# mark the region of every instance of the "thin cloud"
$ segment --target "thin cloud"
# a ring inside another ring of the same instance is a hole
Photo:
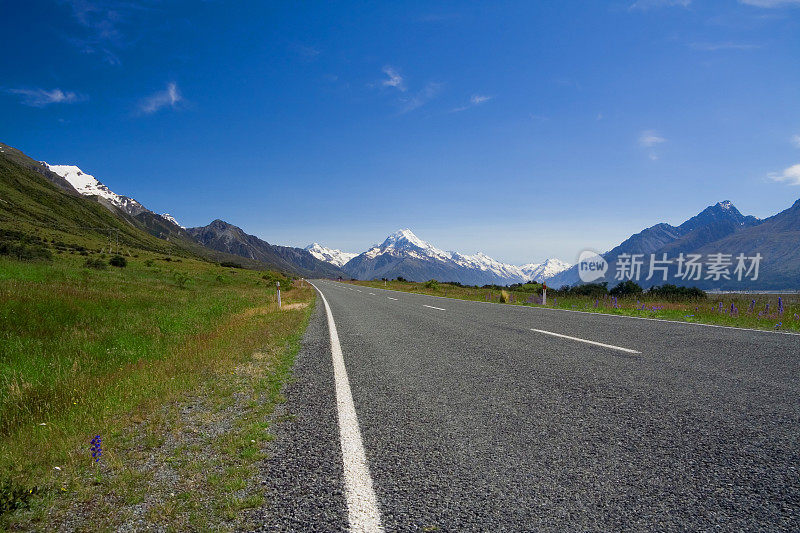
[[[769,173],[768,178],[774,181],[786,183],[792,185],[800,186],[800,164],[796,164],[785,169],[780,173]]]
[[[659,156],[654,148],[659,145],[668,141],[655,130],[645,130],[640,133],[638,140],[639,145],[647,150],[648,158],[654,161],[658,160]]]
[[[659,144],[666,142],[666,139],[662,137],[659,133],[654,130],[645,130],[640,134],[638,142],[643,147],[653,147]]]
[[[143,114],[151,114],[156,112],[165,107],[175,108],[183,99],[175,82],[169,82],[165,90],[157,92],[141,101],[139,105],[139,111]]]
[[[382,86],[395,88],[403,92],[407,91],[404,78],[401,75],[394,67],[389,66],[385,66],[382,71],[388,78],[381,82]]]
[[[128,47],[134,42],[124,28],[138,26],[136,34],[140,36],[142,27],[147,25],[136,25],[132,19],[141,13],[154,11],[148,4],[153,2],[143,1],[134,2],[127,0],[60,0],[69,7],[73,17],[85,30],[82,35],[67,35],[66,40],[86,54],[98,54],[106,64],[117,66],[122,63],[115,50]]]
[[[444,84],[431,82],[427,84],[424,88],[413,96],[408,98],[401,99],[401,104],[402,104],[400,113],[404,114],[419,108],[423,106],[436,97],[442,89],[443,85]]]
[[[740,3],[747,5],[764,8],[776,8],[790,6],[796,6],[800,5],[800,0],[740,0]]]
[[[52,104],[61,103],[74,103],[87,99],[75,92],[58,89],[47,90],[39,88],[40,89],[7,89],[8,93],[20,96],[23,104],[34,107],[44,107]]]
[[[704,51],[736,50],[751,50],[761,48],[763,45],[747,43],[723,42],[716,43],[704,42],[689,43],[690,48],[697,50]]]
[[[796,134],[791,137],[791,143],[798,148],[800,148],[800,134]]]
[[[629,9],[634,10],[646,10],[665,7],[682,7],[686,8],[690,6],[692,0],[638,0],[630,5]]]
[[[470,99],[469,104],[459,107],[455,108],[450,112],[460,112],[473,107],[477,106],[492,100],[495,96],[481,95],[473,95]]]

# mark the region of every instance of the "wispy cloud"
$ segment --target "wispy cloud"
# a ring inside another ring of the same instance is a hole
[[[659,133],[654,130],[646,130],[640,133],[638,143],[643,147],[653,147],[659,144],[666,142],[666,139],[662,137]]]
[[[647,150],[647,154],[650,159],[654,161],[659,159],[659,154],[655,151],[655,147],[668,141],[655,130],[645,130],[640,133],[638,140],[639,145]]]
[[[183,99],[183,98],[175,82],[170,82],[164,90],[155,93],[141,100],[139,106],[139,111],[143,114],[151,114],[156,112],[165,107],[175,108]]]
[[[646,10],[664,7],[688,7],[691,3],[692,0],[638,0],[630,5],[629,9],[636,10]]]
[[[410,97],[404,98],[401,99],[401,114],[407,113],[423,106],[436,97],[442,89],[443,84],[439,83],[430,82],[420,91]]]
[[[776,8],[790,6],[796,6],[800,5],[800,0],[740,0],[740,3],[752,6],[764,8]]]
[[[800,148],[800,134],[795,134],[790,139],[792,144],[798,148]]]
[[[38,89],[29,89],[17,88],[7,90],[8,93],[20,96],[23,104],[34,107],[44,107],[51,104],[62,103],[74,103],[88,99],[77,93],[69,91],[63,91],[57,88],[52,90]]]
[[[774,181],[786,183],[790,185],[796,185],[800,186],[800,164],[796,164],[785,169],[780,173],[769,173],[768,178]]]
[[[385,66],[382,70],[383,73],[387,75],[387,79],[381,81],[382,86],[388,87],[392,87],[404,92],[407,90],[404,79],[397,69],[393,67],[389,66]]]
[[[470,98],[469,103],[466,105],[452,109],[451,112],[460,112],[465,110],[482,104],[492,100],[495,96],[481,95],[472,95]]]
[[[719,42],[715,43],[711,42],[695,42],[689,44],[689,47],[696,50],[707,51],[734,50],[750,50],[762,48],[762,45],[749,43],[723,42]]]
[[[81,35],[70,35],[66,39],[83,52],[89,54],[97,54],[107,63],[111,65],[120,65],[121,61],[114,49],[126,48],[132,44],[132,38],[122,29],[127,25],[132,25],[131,21],[137,14],[153,10],[148,1],[112,0],[60,0],[69,7],[75,20],[87,30]],[[142,24],[136,34],[141,34],[141,27],[148,27]]]

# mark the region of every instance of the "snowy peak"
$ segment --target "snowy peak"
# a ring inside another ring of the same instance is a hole
[[[186,229],[186,227],[182,226],[171,214],[167,213],[163,213],[159,215],[164,219],[179,227],[183,229]]]
[[[381,265],[393,264],[405,260],[417,261],[414,273],[402,271],[393,272],[409,279],[422,278],[435,278],[444,281],[460,281],[472,284],[496,283],[503,284],[512,284],[547,277],[570,266],[556,259],[549,260],[545,263],[528,265],[529,271],[517,266],[500,262],[481,252],[471,255],[440,249],[416,236],[411,230],[406,228],[391,233],[380,245],[375,245],[361,255],[350,265],[353,274],[368,277],[376,274],[370,264],[378,260]],[[388,275],[384,267],[379,267],[381,275]],[[412,268],[409,266],[397,268]]]
[[[72,165],[51,165],[45,162],[48,169],[65,179],[82,195],[87,196],[96,196],[106,200],[113,205],[121,209],[130,215],[135,216],[147,210],[145,207],[134,199],[117,194],[112,191],[93,176],[82,171],[79,167]]]
[[[537,282],[541,282],[553,277],[561,272],[570,268],[571,264],[567,263],[556,258],[551,258],[542,263],[533,263],[524,265],[520,267],[524,274],[527,280],[532,280]]]
[[[340,250],[325,247],[315,242],[305,248],[312,255],[319,260],[327,262],[336,266],[341,267],[359,254],[354,253],[344,252]]]

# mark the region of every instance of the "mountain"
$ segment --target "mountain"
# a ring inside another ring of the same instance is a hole
[[[532,263],[524,265],[520,267],[524,275],[526,280],[531,280],[539,282],[545,281],[570,268],[570,264],[555,258],[551,258],[542,263]]]
[[[798,289],[800,285],[800,198],[787,209],[752,226],[744,228],[725,237],[697,248],[692,252],[705,256],[709,254],[723,253],[735,256],[742,254],[753,256],[757,253],[762,255],[758,280],[742,283],[735,280],[726,280],[717,285],[722,289],[768,289],[773,290]]]
[[[315,242],[305,248],[306,250],[319,260],[327,262],[336,266],[341,267],[359,254],[354,253],[344,252],[340,250],[327,248]]]
[[[410,229],[401,229],[389,235],[383,243],[375,246],[353,258],[341,268],[351,276],[360,279],[389,278],[401,277],[413,281],[425,281],[431,279],[442,281],[451,281],[469,285],[478,285],[493,284],[505,285],[527,281],[536,276],[533,271],[543,265],[526,265],[531,268],[527,271],[520,267],[502,263],[480,252],[474,255],[466,255],[455,252],[441,250],[419,238]],[[557,263],[551,259],[548,266],[553,270],[558,269]],[[544,269],[539,273],[544,274]]]
[[[112,191],[93,176],[85,173],[79,167],[72,165],[52,165],[44,163],[49,170],[62,177],[71,184],[78,193],[85,196],[96,196],[103,201],[107,202],[123,211],[131,216],[135,216],[147,210],[144,206],[134,199],[129,197],[117,194]]]
[[[181,228],[185,230],[186,228],[180,224],[179,223],[171,214],[167,213],[163,213],[159,215],[164,219]]]
[[[601,254],[611,267],[605,279],[612,286],[619,282],[614,279],[615,266],[621,254],[644,254],[646,260],[643,270],[649,267],[649,255],[656,254],[659,258],[666,252],[668,258],[675,257],[681,252],[688,253],[706,245],[745,229],[759,225],[761,221],[755,217],[742,215],[730,201],[724,201],[708,207],[696,215],[677,226],[661,223],[652,226],[630,237],[608,252]],[[581,282],[576,265],[553,277],[547,282],[554,287],[577,284]],[[649,283],[644,280],[639,281],[644,287],[655,283]]]
[[[254,236],[246,234],[241,228],[218,219],[203,227],[188,228],[186,232],[200,244],[218,251],[250,259],[275,265],[285,271],[294,272],[307,277],[339,277],[345,274],[335,266],[318,259],[308,251],[298,248],[273,245]]]

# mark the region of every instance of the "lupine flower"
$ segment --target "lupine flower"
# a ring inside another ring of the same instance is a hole
[[[784,309],[782,299],[781,297],[778,297],[778,309],[779,314],[783,315]]]
[[[769,313],[769,304],[766,304],[765,313],[767,316]]]
[[[755,300],[751,300],[751,303],[748,312],[752,313],[755,307]]]
[[[102,447],[101,449],[102,441],[100,435],[96,435],[90,440],[91,448],[91,452],[95,462],[99,462],[102,454]]]
[[[598,306],[598,299],[596,299],[594,303],[594,307],[597,308]]]
[[[723,312],[723,303],[721,302],[719,302],[719,312]]]
[[[800,315],[799,317],[797,313],[794,314],[794,319],[796,320],[800,320]]]
[[[696,315],[684,315],[684,318],[694,317]]]
[[[774,327],[776,328],[774,329],[777,329],[781,327],[782,326],[782,322],[778,322]]]

